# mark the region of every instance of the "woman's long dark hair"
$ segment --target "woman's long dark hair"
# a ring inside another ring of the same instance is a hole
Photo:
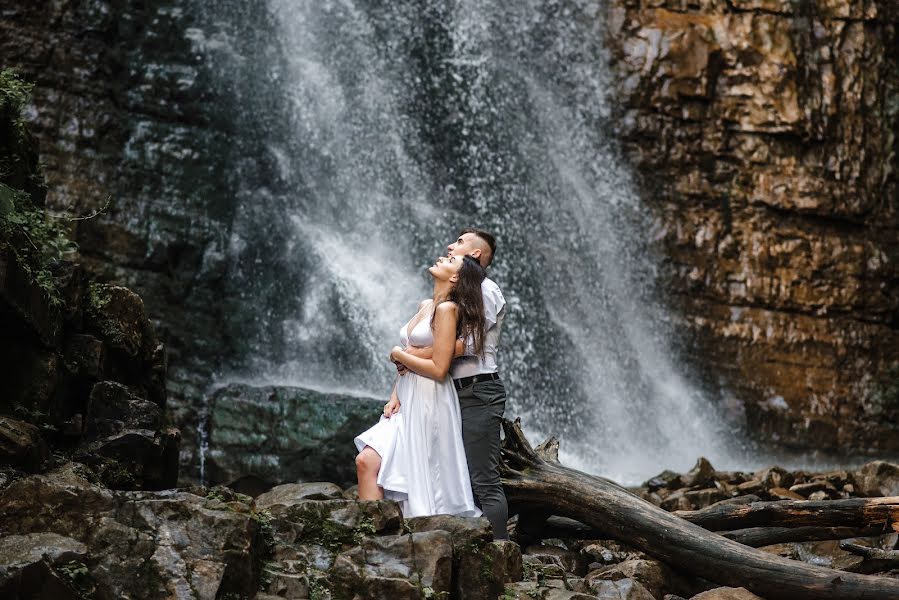
[[[458,310],[458,319],[456,329],[456,337],[467,341],[470,337],[475,353],[479,356],[483,356],[485,343],[486,325],[481,284],[486,277],[486,271],[475,258],[465,255],[458,276],[458,280],[446,300],[456,303]],[[431,323],[433,328],[436,305],[435,305]]]

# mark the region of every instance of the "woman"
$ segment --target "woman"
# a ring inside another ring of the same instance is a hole
[[[399,501],[405,517],[440,514],[478,517],[481,513],[474,503],[461,433],[461,419],[456,390],[447,375],[459,339],[470,340],[476,353],[483,353],[485,324],[481,284],[487,274],[477,261],[469,256],[439,258],[429,271],[434,281],[433,298],[421,303],[418,313],[402,328],[400,334],[404,346],[433,347],[432,358],[418,358],[398,346],[391,351],[390,360],[406,365],[410,373],[396,379],[390,401],[384,406],[384,415],[376,425],[354,438],[359,454],[356,459],[360,500],[377,500],[385,497]]]

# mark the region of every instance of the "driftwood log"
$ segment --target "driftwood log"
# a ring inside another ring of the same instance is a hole
[[[756,502],[739,505],[727,504],[710,506],[697,511],[676,511],[678,516],[708,530],[717,531],[754,527],[845,527],[862,529],[879,527],[884,529],[881,533],[889,533],[890,527],[899,532],[899,497],[881,498],[855,498],[840,500],[814,501],[786,501]]]
[[[717,532],[724,537],[755,548],[782,543],[834,540],[843,540],[853,538],[876,536],[884,533],[882,525],[868,528],[802,526],[793,528],[783,527],[753,527],[729,531],[723,531]]]
[[[535,450],[526,439],[518,422],[505,421],[502,470],[504,488],[510,502],[577,520],[601,532],[608,537],[630,545],[680,570],[723,585],[746,588],[771,600],[896,600],[899,596],[899,580],[844,572],[810,565],[763,552],[711,532],[636,496],[609,480],[564,467],[558,461],[558,443],[552,440]]]

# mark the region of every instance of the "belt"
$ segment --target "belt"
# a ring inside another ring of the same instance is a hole
[[[499,376],[498,373],[491,373],[481,374],[452,380],[457,391],[470,385],[481,382],[498,380]]]

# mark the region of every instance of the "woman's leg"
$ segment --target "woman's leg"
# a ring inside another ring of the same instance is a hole
[[[359,484],[358,489],[359,500],[379,500],[384,498],[383,491],[377,484],[377,478],[381,463],[381,458],[375,450],[369,446],[365,446],[355,459],[357,470],[357,475]]]

